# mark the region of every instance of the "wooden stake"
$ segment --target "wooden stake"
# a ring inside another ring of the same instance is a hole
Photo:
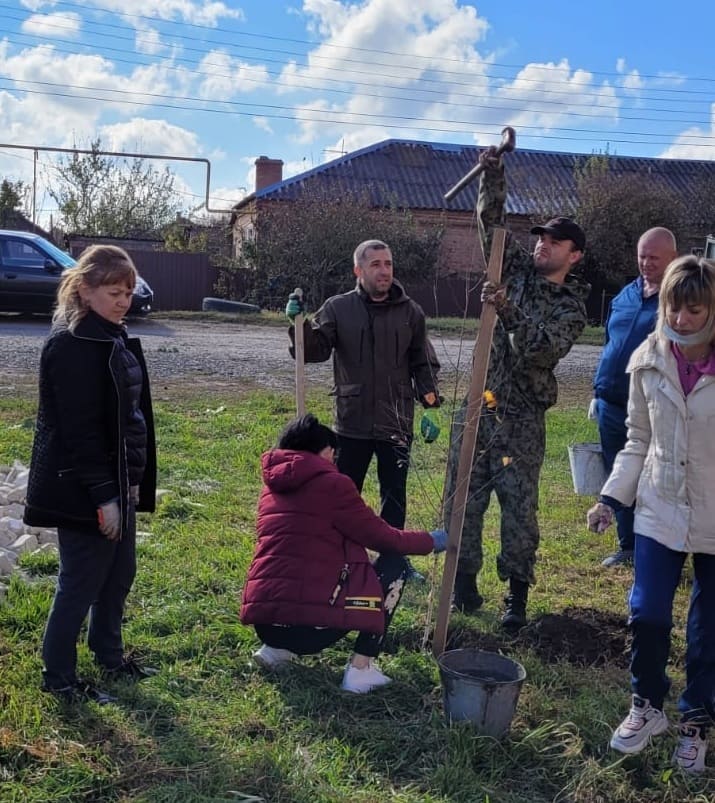
[[[305,358],[304,333],[304,315],[301,313],[296,316],[294,320],[295,372],[295,383],[296,411],[298,417],[305,415],[305,378],[304,374]],[[301,288],[296,288],[294,292],[302,301],[303,293]]]
[[[476,444],[482,400],[484,392],[496,315],[495,307],[491,304],[483,304],[480,327],[474,348],[472,370],[452,507],[448,530],[448,541],[432,646],[433,655],[438,658],[445,650],[450,609],[464,522],[465,511]],[[505,241],[506,229],[496,228],[493,232],[491,251],[486,278],[496,284],[500,284]]]

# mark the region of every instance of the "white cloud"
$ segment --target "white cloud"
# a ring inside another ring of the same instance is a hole
[[[104,149],[115,151],[143,152],[175,156],[203,158],[202,149],[196,134],[183,128],[173,125],[162,119],[149,119],[138,117],[125,122],[102,126],[99,131]]]
[[[92,7],[123,15],[127,23],[133,24],[133,17],[146,17],[164,20],[178,20],[198,25],[215,27],[221,19],[226,19],[230,18],[240,20],[244,19],[244,12],[239,8],[233,8],[229,5],[213,0],[194,2],[190,0],[85,0],[84,7]]]
[[[265,131],[270,134],[274,133],[269,120],[265,117],[260,116],[256,116],[252,118],[252,120],[255,126],[261,130]]]
[[[57,12],[49,14],[34,14],[22,22],[21,29],[24,33],[45,38],[72,39],[76,38],[79,34],[82,22],[81,17],[73,12]]]
[[[198,93],[202,98],[210,100],[229,100],[242,94],[254,92],[266,87],[269,82],[268,72],[263,65],[252,65],[233,58],[223,51],[214,50],[207,53],[199,62],[198,69],[201,76],[198,88]]]
[[[500,115],[499,108],[491,113],[491,122],[503,125],[508,124],[523,131],[527,136],[537,136],[539,132],[552,131],[560,126],[573,127],[580,125],[589,128],[608,126],[616,122],[620,103],[614,88],[605,83],[599,85],[593,79],[593,75],[585,70],[571,68],[567,60],[563,59],[558,63],[532,63],[521,69],[512,82],[501,84],[491,99],[503,109]],[[582,115],[576,124],[573,114]]]
[[[691,159],[700,160],[715,160],[715,148],[712,143],[715,139],[715,103],[712,103],[710,109],[710,128],[692,127],[684,131],[676,137],[673,143],[659,155],[663,158]]]
[[[386,123],[418,129],[423,118],[437,116],[437,121],[427,126],[452,128],[448,121],[455,111],[435,107],[435,101],[455,102],[462,108],[469,105],[469,99],[481,98],[485,87],[488,62],[474,47],[485,36],[488,26],[472,6],[458,6],[455,0],[412,0],[410,4],[381,0],[352,5],[326,0],[305,0],[303,8],[312,29],[326,39],[309,53],[307,67],[294,62],[286,66],[281,73],[281,84],[295,92],[309,85],[313,96],[318,89],[323,95],[295,105],[295,112],[301,116],[297,141],[305,144],[321,137],[339,137],[368,128],[378,129],[389,136],[403,136],[381,124],[380,116]],[[330,93],[330,89],[343,89],[342,94]]]
[[[166,46],[163,42],[159,31],[151,26],[136,26],[135,47],[138,53],[142,53],[146,55],[156,55],[166,50]]]
[[[212,209],[230,209],[244,197],[249,193],[247,187],[218,187],[210,189],[210,205]]]
[[[180,20],[194,24],[215,27],[221,19],[245,20],[243,9],[214,0],[85,0],[82,6],[86,9],[95,8],[123,16],[128,24],[134,25],[133,18],[154,18],[162,20]],[[33,11],[37,11],[43,7],[56,5],[55,0],[20,0],[21,5]]]

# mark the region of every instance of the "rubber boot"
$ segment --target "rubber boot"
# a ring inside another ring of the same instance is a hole
[[[527,624],[526,609],[529,587],[529,583],[511,577],[509,581],[510,589],[510,593],[505,597],[506,609],[501,623],[503,628],[512,629],[519,629]]]
[[[455,585],[452,606],[452,610],[468,614],[474,613],[481,608],[484,601],[477,589],[476,573],[467,573],[458,571],[455,578]]]

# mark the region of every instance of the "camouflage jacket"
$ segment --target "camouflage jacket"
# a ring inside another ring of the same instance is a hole
[[[501,283],[506,285],[509,304],[500,312],[495,326],[486,386],[494,394],[498,410],[504,413],[517,413],[529,410],[544,411],[553,405],[557,398],[557,382],[553,373],[558,361],[568,353],[587,323],[585,300],[591,287],[580,278],[570,274],[562,285],[548,281],[537,272],[531,254],[510,235],[507,236]],[[491,226],[505,226],[506,183],[503,166],[486,169],[481,176],[477,209],[480,237],[485,257],[489,256],[491,244]]]

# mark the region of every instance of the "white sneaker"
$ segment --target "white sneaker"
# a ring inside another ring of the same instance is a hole
[[[705,756],[707,749],[707,742],[703,729],[696,724],[690,724],[683,721],[679,726],[679,741],[673,756],[673,763],[688,773],[698,773],[705,770]]]
[[[341,686],[342,689],[353,693],[367,693],[376,688],[389,684],[391,679],[380,671],[370,659],[367,667],[363,669],[359,669],[349,663],[345,670]]]
[[[664,712],[651,706],[649,700],[634,694],[632,698],[632,704],[629,714],[614,732],[610,741],[610,746],[617,751],[627,754],[635,754],[643,750],[649,742],[651,737],[661,734],[668,728],[668,721]]]
[[[297,657],[296,654],[286,649],[276,648],[263,644],[258,650],[253,653],[253,659],[262,667],[267,670],[276,670],[285,667]]]

